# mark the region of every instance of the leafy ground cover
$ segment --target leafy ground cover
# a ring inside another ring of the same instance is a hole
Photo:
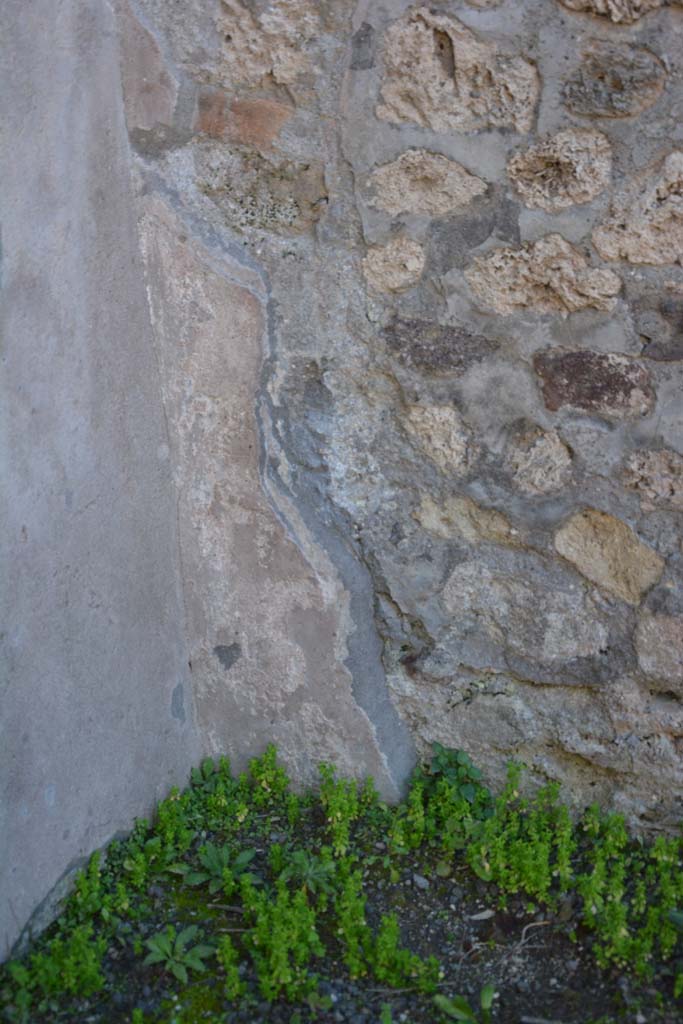
[[[0,967],[0,1011],[7,1022],[129,1022],[133,1024],[194,1024],[198,1022],[350,1022],[388,1024],[521,1022],[531,1024],[628,1021],[665,1024],[683,1019],[683,838],[662,836],[648,843],[629,837],[622,818],[592,808],[573,821],[554,784],[523,797],[520,765],[511,765],[506,789],[494,798],[465,754],[436,746],[431,762],[415,772],[407,799],[395,808],[381,803],[372,784],[337,778],[331,765],[321,765],[317,791],[295,795],[272,747],[235,778],[226,759],[204,762],[184,792],[173,791],[159,806],[153,824],[139,820],[129,838],[93,855],[54,925],[19,959]]]

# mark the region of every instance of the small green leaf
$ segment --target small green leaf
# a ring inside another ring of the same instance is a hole
[[[476,1017],[470,1005],[464,997],[456,995],[451,999],[438,993],[434,998],[435,1005],[445,1014],[455,1020],[467,1022],[467,1024],[477,1024]]]
[[[188,982],[188,972],[184,965],[176,962],[173,962],[170,966],[171,973],[182,983],[186,985]]]
[[[495,986],[491,983],[487,983],[482,989],[480,995],[480,1004],[483,1010],[487,1011],[490,1010],[495,996]]]

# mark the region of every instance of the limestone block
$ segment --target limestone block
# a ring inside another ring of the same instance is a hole
[[[533,361],[534,368],[541,379],[545,406],[553,412],[564,406],[572,407],[610,419],[627,419],[648,415],[654,407],[655,395],[648,370],[641,364],[621,354],[595,352],[584,350],[549,349],[536,354]]]
[[[559,554],[570,562],[588,579],[596,585],[630,604],[637,605],[646,591],[658,581],[664,568],[664,561],[657,553],[642,543],[628,525],[610,514],[594,509],[586,509],[573,515],[566,524],[557,531],[555,538],[555,547]]]
[[[674,151],[667,156],[657,169],[629,186],[614,200],[610,215],[593,233],[593,242],[597,250],[605,259],[657,265],[683,262],[683,151]]]
[[[408,407],[405,425],[407,432],[439,467],[446,474],[461,475],[466,473],[475,456],[475,449],[471,440],[470,433],[456,409],[447,405],[423,405],[415,404]]]
[[[539,589],[538,579],[494,569],[474,558],[456,566],[445,584],[442,595],[443,604],[451,615],[459,617],[461,627],[470,619],[496,643],[511,651],[528,657],[530,647],[535,647],[536,660],[550,663],[599,654],[608,645],[608,630],[592,601],[578,587],[562,589]]]
[[[483,180],[471,174],[460,164],[443,156],[420,149],[411,149],[402,154],[394,161],[377,168],[370,177],[368,183],[374,192],[373,205],[392,214],[407,212],[439,217],[466,206],[477,196],[486,192],[487,186]]]
[[[656,684],[656,689],[672,692],[683,698],[683,617],[653,614],[645,610],[640,616],[636,636],[636,644],[640,668],[649,679],[652,685]]]
[[[565,129],[514,155],[508,163],[508,175],[526,206],[554,212],[570,206],[589,202],[607,188],[611,180],[612,158],[611,146],[605,135],[595,130],[569,128]]]
[[[526,243],[520,248],[497,248],[477,258],[465,272],[465,276],[475,297],[485,306],[503,314],[510,314],[526,307],[540,313],[555,312],[563,316],[580,309],[591,308],[608,311],[614,307],[615,299],[621,288],[619,276],[608,270],[591,267],[583,255],[559,234],[549,234],[535,242]]]
[[[523,56],[506,54],[491,42],[481,39],[454,17],[432,13],[426,6],[409,11],[387,30],[383,48],[384,76],[380,100],[376,112],[380,119],[396,123],[414,123],[440,132],[471,131],[492,127],[509,128],[519,132],[527,132],[532,128],[539,91],[539,77],[534,63]]]
[[[662,93],[666,79],[666,72],[663,62],[648,47],[626,42],[615,42],[595,41],[583,54],[581,63],[575,73],[565,86],[564,95],[566,105],[570,111],[581,116],[620,118],[635,116],[652,107]]]
[[[681,0],[559,0],[563,5],[571,10],[589,13],[606,18],[617,24],[632,24],[650,12],[659,9],[669,3],[678,4]]]
[[[424,269],[426,260],[424,250],[418,242],[399,235],[384,246],[372,246],[363,260],[363,270],[369,287],[375,292],[401,292],[413,286],[420,278]]]
[[[660,506],[664,506],[683,511],[683,457],[668,449],[635,451],[628,460],[625,472],[625,484],[639,493],[644,511],[651,511]]]
[[[440,505],[429,495],[422,495],[421,504],[413,515],[423,528],[436,536],[446,539],[459,537],[473,544],[483,541],[504,544],[516,543],[516,532],[505,515],[494,509],[483,508],[467,497],[449,497]]]
[[[530,494],[549,494],[562,488],[568,481],[571,475],[572,458],[569,450],[555,431],[544,431],[540,428],[533,428],[520,432],[511,442],[506,453],[506,462],[516,486],[521,490]]]
[[[472,366],[497,350],[498,344],[483,336],[456,326],[438,324],[433,322],[395,317],[382,331],[382,337],[390,354],[404,367],[425,372],[454,374],[460,376]]]

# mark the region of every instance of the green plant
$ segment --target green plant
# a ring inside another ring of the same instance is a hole
[[[283,993],[290,1000],[303,998],[316,988],[317,978],[307,970],[312,959],[323,955],[325,951],[316,929],[316,912],[309,904],[304,889],[291,894],[283,877],[277,880],[274,892],[258,891],[248,876],[244,875],[240,881],[245,920],[250,926],[244,936],[244,945],[250,952],[256,971],[261,991],[265,998],[271,1000]]]
[[[225,972],[225,992],[228,999],[235,1000],[241,997],[247,989],[239,974],[239,964],[240,958],[239,953],[229,935],[223,935],[219,941],[216,951],[217,960]]]
[[[208,883],[210,895],[215,895],[218,891],[228,889],[228,896],[232,893],[236,880],[245,873],[256,854],[254,849],[241,850],[234,858],[227,846],[218,846],[212,843],[206,843],[198,850],[198,859],[202,870],[193,870],[189,865],[181,863],[170,865],[168,871],[182,875],[187,885],[202,885]]]
[[[334,769],[331,765],[323,763],[318,767],[321,779],[320,792],[320,800],[327,819],[332,841],[332,848],[337,856],[343,856],[349,848],[351,824],[359,818],[360,806],[358,785],[354,780],[336,779]]]
[[[303,887],[310,895],[331,894],[334,890],[334,878],[336,869],[329,848],[322,846],[319,857],[303,849],[297,849],[291,853],[286,864],[281,871],[281,877]]]
[[[251,761],[249,767],[249,773],[253,783],[252,797],[254,804],[258,807],[266,806],[284,797],[289,786],[289,779],[285,771],[277,765],[277,754],[275,745],[270,744],[260,758],[256,758]]]
[[[433,956],[423,961],[419,956],[400,946],[400,935],[398,921],[394,913],[382,917],[377,935],[374,941],[371,959],[373,971],[378,980],[392,986],[412,985],[421,991],[429,993],[434,991],[440,977],[440,969],[437,961]]]
[[[167,971],[184,984],[188,983],[188,970],[202,972],[207,970],[203,960],[215,953],[214,946],[198,944],[193,946],[189,945],[199,933],[198,925],[190,925],[178,933],[172,924],[165,930],[147,940],[146,945],[150,951],[144,961],[146,965],[160,964]]]
[[[479,1003],[481,1010],[481,1016],[473,1010],[470,1004],[463,996],[457,995],[451,998],[438,994],[434,996],[434,1003],[443,1015],[452,1020],[460,1021],[466,1024],[490,1024],[492,1003],[495,997],[495,987],[491,984],[487,984],[481,989]]]

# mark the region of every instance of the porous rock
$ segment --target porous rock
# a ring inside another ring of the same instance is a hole
[[[664,561],[657,553],[642,543],[626,523],[607,513],[594,509],[585,509],[576,513],[555,534],[555,545],[557,552],[570,562],[589,580],[602,589],[633,605],[637,605],[645,592],[659,580],[664,567]]]
[[[590,13],[608,19],[617,24],[630,24],[636,22],[645,15],[670,3],[676,4],[681,0],[559,0],[563,5],[571,10]]]
[[[413,286],[419,279],[425,267],[425,252],[418,242],[403,236],[397,236],[385,245],[372,246],[363,260],[363,271],[369,286],[373,291],[389,293],[401,292]]]
[[[597,250],[605,259],[657,265],[683,262],[683,151],[674,151],[667,156],[656,170],[626,189],[614,202],[609,216],[593,233],[593,242]]]
[[[459,163],[443,156],[420,149],[412,149],[403,153],[395,160],[376,169],[370,177],[368,183],[374,192],[373,205],[392,214],[408,212],[438,217],[468,205],[476,196],[484,193],[488,187],[483,180],[471,174]]]
[[[470,433],[457,410],[450,405],[430,405],[412,404],[408,409],[404,424],[409,435],[436,464],[444,473],[458,475],[466,473],[475,455]]]
[[[498,344],[484,336],[453,325],[443,325],[434,322],[394,317],[382,331],[382,337],[390,354],[396,358],[404,367],[428,372],[461,375],[472,366],[497,350]]]
[[[626,486],[639,493],[644,511],[650,511],[660,506],[664,506],[683,511],[683,457],[674,451],[663,449],[661,450],[643,450],[634,452],[628,460],[624,475]]]
[[[645,46],[624,42],[595,41],[584,51],[580,65],[565,87],[564,96],[566,105],[573,113],[588,117],[600,117],[621,118],[634,116],[650,108],[660,98],[666,79],[666,70],[660,58]]]
[[[242,83],[256,85],[269,78],[279,85],[291,86],[300,75],[312,68],[304,46],[314,38],[319,29],[319,20],[315,5],[309,0],[278,0],[259,16],[237,0],[220,0],[220,10],[217,16],[217,26],[222,39],[222,55],[221,78],[223,83],[236,85]]]
[[[585,350],[548,349],[536,354],[533,361],[534,368],[542,380],[543,395],[546,407],[553,412],[564,406],[572,407],[610,419],[626,419],[647,415],[654,407],[655,395],[648,371],[639,363],[621,354],[596,352]]]
[[[612,163],[611,145],[605,135],[595,130],[567,128],[514,155],[508,163],[508,175],[526,206],[553,212],[570,206],[589,202],[602,192],[610,183]]]
[[[195,163],[198,187],[219,206],[228,223],[238,229],[260,228],[283,233],[296,233],[307,230],[320,217],[324,207],[326,195],[322,166],[316,162],[305,163],[263,155],[250,147],[240,146],[213,145],[207,142],[198,145],[195,150]]]
[[[572,454],[555,431],[545,431],[537,426],[521,431],[512,439],[506,454],[506,463],[512,475],[514,484],[521,490],[530,494],[547,494],[561,489],[568,481],[571,475]]]
[[[504,53],[494,44],[479,37],[455,18],[421,7],[410,11],[387,29],[383,47],[384,77],[377,117],[395,123],[412,123],[441,132],[470,131],[492,127],[507,127],[519,132],[528,132],[532,127],[539,91],[539,78],[535,65],[525,57]]]
[[[683,697],[683,617],[655,614],[644,610],[639,619],[636,635],[636,647],[640,667],[654,689],[675,692],[677,696]]]
[[[465,276],[475,297],[485,306],[505,315],[527,307],[539,313],[554,312],[565,316],[572,312],[587,308],[609,311],[613,308],[621,286],[620,278],[610,270],[591,267],[583,255],[560,235],[552,233],[534,242],[525,243],[521,248],[504,247],[495,249],[477,258],[465,272]]]

